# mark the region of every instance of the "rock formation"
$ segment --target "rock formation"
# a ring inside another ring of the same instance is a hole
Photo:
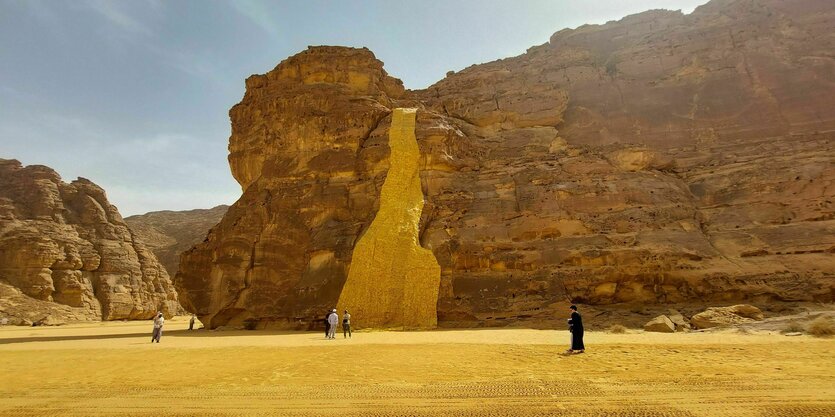
[[[308,328],[310,320],[335,306],[346,278],[354,245],[361,232],[374,217],[379,192],[387,167],[388,149],[384,140],[393,98],[406,94],[401,83],[385,74],[380,63],[368,50],[343,48],[315,48],[304,54],[290,58],[269,74],[249,77],[244,99],[229,112],[233,121],[229,160],[233,175],[243,187],[243,194],[201,244],[183,254],[175,283],[185,307],[197,313],[207,327],[240,326],[249,318],[265,325]]]
[[[656,317],[648,322],[644,326],[644,330],[648,332],[652,332],[673,333],[676,331],[676,325],[666,315],[662,315]]]
[[[0,314],[30,320],[41,313],[55,316],[53,321],[88,319],[114,320],[119,319],[147,319],[160,309],[168,316],[180,309],[176,293],[168,275],[153,255],[134,235],[122,219],[116,208],[107,201],[104,190],[88,180],[80,178],[68,184],[62,181],[58,174],[48,167],[35,165],[23,167],[17,160],[0,160],[0,280],[17,289],[20,294],[9,288],[4,289],[4,302],[0,304]],[[39,309],[49,303],[61,304],[72,308],[59,307]],[[35,300],[26,302],[24,296]]]
[[[678,311],[674,309],[670,309],[668,317],[675,327],[675,331],[680,332],[684,332],[691,331],[692,327],[689,321]]]
[[[456,71],[426,90],[406,91],[365,48],[313,47],[280,63],[272,72],[247,78],[244,99],[231,110],[230,166],[244,193],[204,242],[184,254],[176,282],[183,300],[210,327],[240,325],[246,319],[268,327],[305,328],[317,326],[325,309],[335,307],[345,284],[354,248],[380,208],[380,189],[390,165],[386,136],[394,107],[418,107],[415,132],[421,155],[420,175],[425,204],[420,223],[420,245],[433,251],[442,271],[436,312],[439,326],[494,326],[524,320],[531,325],[552,323],[555,307],[570,302],[589,304],[731,304],[735,302],[831,301],[835,292],[835,110],[833,4],[823,0],[777,1],[714,0],[689,14],[655,10],[607,23],[559,31],[547,42],[521,55]]]
[[[45,301],[33,298],[22,293],[20,289],[0,281],[0,323],[6,319],[6,324],[26,326],[39,325],[60,325],[72,322],[94,321],[101,318],[101,313],[84,307],[74,307],[50,301]]]
[[[729,324],[738,324],[754,322],[763,319],[764,315],[759,308],[749,305],[742,304],[726,307],[711,307],[704,311],[693,316],[690,321],[691,325],[698,329],[704,329]]]
[[[431,328],[437,325],[437,305],[440,276],[440,268],[432,252],[419,246],[419,223],[424,203],[420,180],[420,154],[414,134],[416,109],[394,109],[389,134],[389,170],[381,190],[379,208],[372,222],[354,247],[348,277],[342,289],[338,305],[341,310],[348,309],[357,317],[361,317],[364,327],[384,327]]]
[[[182,211],[160,211],[126,217],[124,220],[137,237],[152,251],[171,277],[175,277],[179,264],[179,258],[181,253],[204,240],[209,230],[218,223],[228,209],[228,205],[220,205],[210,209],[198,209]]]

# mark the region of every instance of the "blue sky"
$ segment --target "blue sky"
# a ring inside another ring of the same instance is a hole
[[[57,170],[67,182],[81,175],[101,185],[124,216],[158,210],[181,210],[233,203],[241,193],[226,164],[229,127],[228,109],[244,95],[244,79],[251,74],[267,72],[285,58],[313,45],[341,45],[370,48],[384,63],[387,71],[413,89],[423,88],[442,78],[447,71],[523,53],[530,46],[542,44],[557,30],[589,23],[601,23],[652,8],[681,9],[686,13],[707,0],[622,0],[600,1],[583,0],[351,1],[192,1],[0,0],[0,158],[15,158],[26,164],[45,164]]]

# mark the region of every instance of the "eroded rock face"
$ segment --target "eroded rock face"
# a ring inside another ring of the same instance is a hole
[[[40,301],[56,303],[75,308],[54,310],[59,316],[63,310],[72,312],[64,316],[71,320],[83,317],[107,320],[150,318],[158,309],[170,316],[179,310],[177,295],[168,275],[150,251],[137,239],[124,222],[115,207],[109,204],[103,189],[83,177],[67,184],[50,168],[36,165],[24,167],[16,160],[0,160],[0,279],[15,287],[24,295]],[[6,306],[4,313],[12,314],[12,307]]]
[[[362,317],[363,327],[378,327],[432,328],[437,325],[437,305],[440,276],[440,268],[431,250],[421,248],[419,240],[419,223],[424,203],[420,180],[420,154],[414,134],[416,109],[394,109],[389,134],[389,169],[380,194],[380,206],[372,222],[354,247],[348,277],[342,289],[338,305],[340,310],[350,310],[356,317]]]
[[[124,219],[127,224],[139,239],[152,251],[171,277],[175,276],[179,266],[179,258],[181,253],[204,240],[209,230],[217,224],[226,212],[229,206],[225,205],[220,205],[210,209],[198,209],[182,211],[163,211],[151,212],[141,215],[130,216]]]
[[[244,190],[242,196],[228,211],[219,225],[210,232],[206,241],[183,255],[175,283],[185,307],[196,312],[207,327],[238,326],[248,319],[279,327],[309,326],[308,321],[335,306],[346,277],[353,247],[360,233],[374,217],[379,191],[384,179],[388,149],[382,139],[393,99],[405,93],[401,82],[388,76],[369,50],[326,47],[313,49],[285,61],[268,74],[249,77],[244,99],[229,112],[233,122],[229,159],[233,174]]]
[[[424,91],[404,91],[368,50],[317,46],[290,58],[265,75],[249,77],[245,98],[231,110],[230,166],[245,192],[204,242],[185,254],[177,282],[182,296],[211,328],[252,319],[267,325],[300,328],[318,325],[321,313],[334,306],[342,290],[354,246],[378,210],[381,185],[388,170],[387,132],[393,107],[417,107],[416,136],[422,157],[421,182],[426,201],[420,225],[421,246],[432,249],[442,270],[437,309],[439,326],[503,325],[517,320],[550,323],[555,307],[569,302],[595,304],[733,303],[745,300],[760,303],[799,300],[831,301],[835,292],[835,187],[835,97],[832,23],[835,7],[823,0],[746,2],[716,0],[688,15],[664,11],[646,12],[609,23],[564,30],[520,56],[474,66],[450,75]]]
[[[75,307],[55,302],[45,301],[33,298],[22,293],[20,289],[0,281],[0,324],[5,319],[7,324],[24,326],[41,325],[59,325],[74,322],[90,321],[100,319],[100,313],[84,307]]]

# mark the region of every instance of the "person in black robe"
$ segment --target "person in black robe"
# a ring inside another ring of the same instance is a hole
[[[581,315],[577,311],[576,305],[570,305],[571,317],[568,321],[570,331],[572,336],[571,339],[571,348],[566,352],[571,353],[584,353],[583,335],[584,331]]]
[[[329,309],[324,318],[325,330],[325,337],[328,338],[330,331],[330,324],[328,319],[331,313],[331,312]]]

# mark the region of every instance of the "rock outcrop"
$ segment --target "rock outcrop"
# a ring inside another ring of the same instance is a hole
[[[690,320],[691,325],[698,329],[704,329],[723,325],[748,323],[761,320],[765,317],[761,310],[754,306],[742,304],[726,307],[713,307],[709,308],[703,312],[696,314]]]
[[[210,209],[198,209],[182,211],[159,211],[126,217],[124,220],[137,237],[152,251],[171,277],[175,276],[179,266],[179,258],[181,253],[204,240],[209,230],[219,222],[228,209],[228,205],[220,205]]]
[[[176,282],[183,300],[210,328],[253,320],[264,326],[306,328],[319,325],[321,313],[336,305],[344,285],[355,246],[380,207],[380,190],[390,165],[386,138],[393,107],[417,107],[416,136],[421,155],[420,177],[425,203],[420,224],[420,246],[432,250],[441,268],[437,313],[439,326],[502,326],[519,320],[550,325],[554,309],[563,304],[646,304],[831,301],[835,292],[835,118],[831,22],[835,19],[835,6],[825,0],[803,0],[798,2],[715,0],[688,14],[655,10],[627,17],[619,21],[558,31],[548,42],[521,55],[456,71],[426,90],[406,91],[365,48],[313,47],[284,61],[267,74],[249,77],[244,99],[231,110],[230,166],[244,193],[204,242],[184,254]]]
[[[424,203],[420,180],[420,154],[414,134],[416,109],[398,109],[393,110],[392,121],[389,131],[390,167],[380,193],[380,204],[374,219],[355,246],[347,279],[342,289],[338,305],[341,310],[349,309],[355,317],[361,317],[364,326],[375,327],[431,328],[437,325],[437,304],[440,279],[440,268],[431,250],[421,248],[419,240],[419,223]]]
[[[691,330],[692,326],[690,323],[681,313],[674,309],[670,309],[668,318],[674,325],[676,332],[686,332]]]
[[[388,150],[384,139],[393,97],[404,96],[405,91],[399,81],[388,76],[370,51],[362,49],[324,47],[290,58],[269,73],[248,78],[245,98],[229,112],[233,121],[229,160],[233,175],[243,187],[243,194],[201,244],[183,254],[175,283],[185,308],[196,313],[207,327],[240,326],[247,320],[278,327],[308,327],[326,310],[335,307],[347,274],[354,245],[360,233],[374,217],[379,191],[384,179]]]
[[[653,332],[674,333],[676,330],[676,326],[671,320],[671,319],[664,315],[662,315],[652,319],[644,325],[644,330],[648,332]]]
[[[0,323],[6,319],[6,324],[28,326],[41,324],[58,325],[73,322],[93,321],[100,318],[100,314],[87,308],[81,307],[74,307],[54,302],[39,300],[23,294],[21,290],[4,282],[0,281]]]
[[[4,301],[0,315],[19,316],[16,311],[26,313],[26,320],[40,314],[56,316],[53,321],[87,319],[147,319],[159,310],[168,315],[176,313],[180,307],[176,293],[168,275],[150,251],[140,242],[123,221],[116,208],[107,201],[104,190],[88,180],[80,178],[70,183],[63,182],[57,173],[48,167],[35,165],[23,167],[17,160],[0,160],[0,280],[19,290],[19,295],[8,289],[4,290]],[[45,306],[53,303],[72,308],[55,307],[42,312],[38,306]],[[41,303],[23,301],[23,295]],[[21,305],[27,305],[36,310],[20,309]]]

